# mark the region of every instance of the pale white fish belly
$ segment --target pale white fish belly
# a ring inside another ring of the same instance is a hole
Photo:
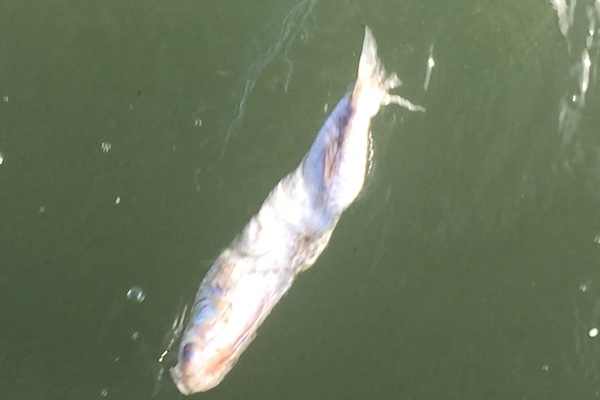
[[[388,75],[377,57],[375,40],[367,27],[357,81],[353,90],[342,98],[324,124],[311,148],[297,169],[285,177],[271,192],[257,213],[230,246],[221,253],[201,283],[190,317],[179,348],[178,363],[171,371],[172,378],[182,394],[189,394],[209,390],[220,383],[255,336],[256,331],[275,305],[290,287],[298,274],[312,265],[327,245],[332,232],[343,211],[353,202],[363,186],[367,159],[370,121],[382,105],[392,102],[414,109],[420,109],[406,100],[387,94],[398,82],[396,75]]]

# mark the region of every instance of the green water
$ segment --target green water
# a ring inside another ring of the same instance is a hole
[[[217,399],[584,399],[600,397],[600,339],[590,330],[600,327],[600,138],[599,89],[596,79],[599,15],[591,1],[575,3],[571,28],[561,33],[556,12],[548,2],[530,0],[414,1],[188,1],[0,1],[0,371],[0,399],[180,399],[166,371],[174,362],[172,354],[159,362],[173,334],[173,323],[193,297],[212,260],[242,228],[277,181],[300,162],[325,118],[354,78],[365,23],[373,29],[384,64],[404,81],[400,94],[428,109],[424,115],[390,105],[373,121],[374,160],[364,193],[342,219],[325,254],[296,283],[260,329],[257,338],[220,386],[196,398]],[[588,85],[582,87],[583,56],[587,48],[591,64]],[[126,295],[131,288],[143,290],[142,302]],[[427,58],[435,61],[427,81]]]

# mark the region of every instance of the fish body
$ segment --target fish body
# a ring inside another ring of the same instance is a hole
[[[171,370],[172,379],[182,394],[190,394],[208,390],[219,384],[254,338],[259,327],[275,305],[290,287],[298,274],[313,265],[326,246],[341,215],[353,202],[363,187],[369,149],[369,128],[371,120],[383,105],[395,103],[412,110],[423,110],[403,98],[389,94],[389,90],[400,83],[395,74],[387,74],[377,55],[375,39],[367,26],[360,60],[357,79],[352,90],[343,97],[324,123],[309,151],[296,169],[282,179],[270,193],[259,210],[229,247],[221,252],[201,283],[179,348],[178,363]]]

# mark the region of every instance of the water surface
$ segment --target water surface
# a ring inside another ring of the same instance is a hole
[[[165,371],[175,362],[167,350],[177,321],[214,258],[256,211],[272,186],[301,160],[327,114],[354,79],[365,23],[374,30],[384,63],[403,79],[402,95],[427,108],[425,115],[389,106],[374,120],[374,162],[364,193],[342,219],[325,254],[295,285],[266,321],[257,338],[222,384],[202,398],[291,399],[539,399],[592,398],[600,394],[600,342],[593,329],[600,328],[600,126],[597,74],[600,9],[599,1],[541,2],[532,0],[439,2],[284,0],[253,3],[184,1],[82,2],[50,0],[0,3],[0,207],[3,216],[0,228],[0,397],[4,399],[174,399],[180,396]]]

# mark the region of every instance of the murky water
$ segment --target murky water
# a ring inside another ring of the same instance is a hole
[[[296,283],[259,330],[259,335],[224,381],[203,398],[354,399],[362,398],[459,399],[583,399],[600,397],[600,123],[597,69],[600,28],[600,1],[419,1],[291,1],[233,2],[79,2],[0,2],[0,207],[3,216],[0,228],[0,399],[172,399],[180,397],[167,373],[183,316],[213,259],[245,225],[274,184],[300,162],[327,114],[353,81],[365,23],[373,29],[384,63],[402,78],[401,94],[428,109],[423,115],[388,106],[373,124],[374,151],[368,183],[358,201],[341,220],[325,253]]]

